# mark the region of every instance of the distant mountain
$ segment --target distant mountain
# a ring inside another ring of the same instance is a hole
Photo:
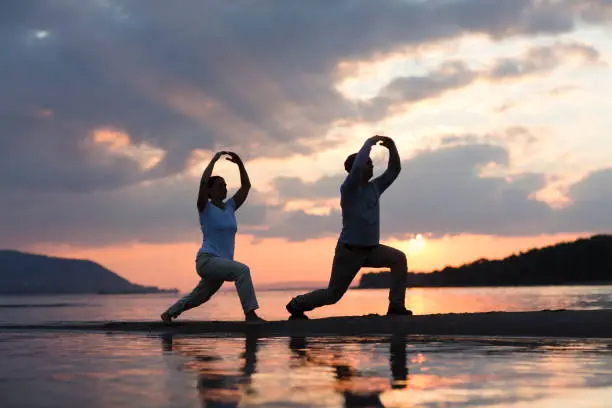
[[[612,235],[597,235],[587,239],[580,239],[573,242],[566,242],[538,249],[534,249],[499,260],[479,259],[471,263],[458,267],[447,267],[442,270],[429,273],[409,273],[407,279],[408,287],[480,286],[558,285],[577,284],[612,284]],[[388,288],[390,284],[390,272],[385,272],[364,273],[359,283],[359,288]]]
[[[134,294],[176,292],[176,289],[167,290],[153,287],[134,284],[113,272],[92,261],[61,258],[26,253],[10,250],[0,250],[0,295],[43,294]]]

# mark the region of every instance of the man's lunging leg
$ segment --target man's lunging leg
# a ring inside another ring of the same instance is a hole
[[[303,313],[322,306],[334,304],[338,302],[345,293],[361,266],[365,256],[353,252],[347,249],[342,245],[338,245],[335,252],[330,279],[327,288],[318,290],[293,298],[287,305],[287,310],[295,317],[307,318]]]
[[[407,272],[407,260],[405,254],[401,251],[385,245],[380,245],[372,251],[365,261],[364,266],[371,267],[389,267],[391,275],[391,282],[389,294],[389,303],[388,314],[409,315],[413,313],[405,308],[405,299]]]

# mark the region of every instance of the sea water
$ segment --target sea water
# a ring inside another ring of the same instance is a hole
[[[322,337],[244,337],[132,334],[0,329],[0,407],[213,407],[217,406],[336,407],[351,406],[394,407],[612,407],[612,341],[601,339],[573,339],[389,336]],[[593,309],[612,308],[612,286],[575,286],[567,287],[410,289],[406,304],[419,314],[500,310]],[[130,296],[84,296],[0,297],[0,326],[28,323],[46,323],[68,321],[152,320],[178,296],[165,294]],[[386,290],[351,290],[338,304],[317,310],[312,317],[385,313],[387,294]],[[186,319],[241,319],[238,298],[229,286],[229,291],[221,292],[209,303],[182,316]],[[287,318],[283,305],[299,291],[258,291],[262,317],[269,319]]]

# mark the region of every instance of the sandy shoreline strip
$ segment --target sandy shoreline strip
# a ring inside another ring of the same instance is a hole
[[[0,330],[31,330],[129,332],[152,333],[181,333],[202,334],[229,337],[241,337],[245,334],[255,334],[268,337],[303,336],[347,336],[392,334],[478,336],[539,337],[612,338],[612,309],[587,311],[565,310],[549,310],[526,312],[500,312],[420,315],[409,317],[388,317],[376,315],[339,317],[292,321],[270,321],[262,324],[252,325],[236,321],[201,321],[179,320],[168,326],[159,321],[128,322],[124,321],[94,322],[73,322],[46,324],[0,324]]]

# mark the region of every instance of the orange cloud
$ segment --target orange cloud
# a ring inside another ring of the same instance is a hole
[[[92,140],[97,144],[102,144],[107,145],[109,149],[114,151],[125,147],[130,144],[130,138],[128,134],[121,131],[108,128],[100,128],[92,131]]]

